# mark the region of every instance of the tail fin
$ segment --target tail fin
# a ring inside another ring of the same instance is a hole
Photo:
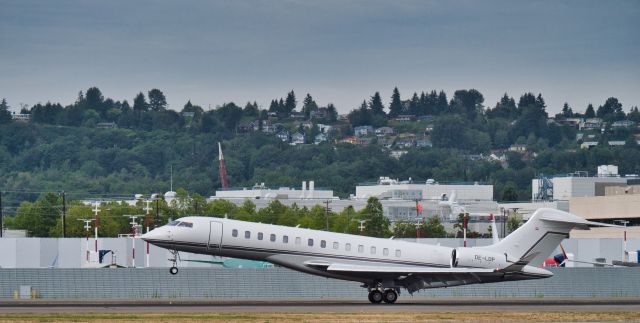
[[[591,227],[596,226],[605,226],[618,227],[614,225],[604,224],[588,221],[575,215],[559,210],[542,208],[536,211],[525,224],[496,244],[482,248],[499,253],[506,254],[509,261],[517,261],[526,258],[530,264],[536,266],[543,262],[557,247],[563,239],[569,237],[569,232],[573,229],[578,229],[587,230]]]

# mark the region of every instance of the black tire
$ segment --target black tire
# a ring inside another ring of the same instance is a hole
[[[169,271],[171,273],[169,274],[176,275],[178,272],[178,268],[174,266],[175,267],[171,267]]]
[[[377,290],[372,290],[369,294],[369,299],[371,303],[377,304],[382,302],[384,297],[382,292],[376,289]]]
[[[383,299],[385,303],[392,304],[396,302],[398,297],[398,295],[396,291],[392,289],[387,289],[384,293],[383,295]]]

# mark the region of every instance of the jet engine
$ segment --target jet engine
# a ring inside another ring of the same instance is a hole
[[[506,254],[501,254],[484,250],[477,248],[460,248],[452,250],[451,267],[461,267],[484,268],[502,269],[510,265],[512,263],[507,262]]]

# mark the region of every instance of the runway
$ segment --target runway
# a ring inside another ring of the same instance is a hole
[[[528,299],[506,300],[445,299],[423,300],[404,300],[394,304],[371,304],[363,301],[343,300],[294,301],[286,300],[265,302],[261,301],[243,301],[225,302],[206,300],[130,300],[108,301],[88,301],[68,300],[50,301],[36,300],[20,301],[12,300],[0,302],[0,314],[15,313],[172,313],[357,313],[361,312],[374,313],[404,312],[421,313],[447,312],[451,313],[492,312],[500,313],[511,312],[577,312],[590,313],[613,312],[633,312],[640,313],[640,299],[636,298],[614,299]]]

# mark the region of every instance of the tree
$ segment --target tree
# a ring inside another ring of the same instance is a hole
[[[134,99],[133,110],[141,112],[142,111],[148,111],[148,104],[144,95],[141,91]]]
[[[50,232],[55,226],[57,218],[61,215],[59,210],[60,202],[57,194],[51,193],[44,193],[35,203],[27,202],[22,202],[16,212],[16,215],[13,221],[13,226],[18,229],[23,229],[28,231],[31,237],[50,237]]]
[[[149,104],[148,103],[149,107],[152,111],[158,111],[165,110],[167,107],[167,103],[166,98],[162,91],[154,88],[148,92]]]
[[[516,188],[512,185],[507,185],[502,189],[501,196],[501,201],[505,202],[506,201],[517,201],[518,199],[518,194]]]
[[[354,127],[366,125],[372,125],[373,115],[372,110],[368,109],[366,101],[363,101],[359,109],[355,109],[348,114],[348,118],[351,125]]]
[[[446,93],[444,91],[440,91],[438,95],[437,99],[435,103],[435,113],[438,114],[447,112],[449,107],[448,104]]]
[[[455,112],[462,113],[467,115],[468,119],[473,120],[475,119],[477,115],[483,111],[483,106],[482,104],[484,101],[483,95],[478,91],[474,89],[468,90],[459,90],[454,93],[453,103],[452,108]]]
[[[489,109],[486,113],[489,118],[495,118],[514,119],[517,117],[518,111],[514,99],[510,97],[505,93],[504,95],[496,105],[493,109]]]
[[[193,105],[189,99],[188,102],[184,105],[182,111],[180,112],[190,112],[194,113],[195,116],[201,115],[205,112],[204,111],[201,107],[197,105]]]
[[[513,232],[520,227],[522,223],[522,216],[516,213],[508,218],[506,226],[507,226],[507,230],[509,234]]]
[[[397,87],[395,87],[392,94],[391,98],[391,102],[389,108],[389,117],[396,117],[399,115],[403,114],[403,105],[401,100],[399,91]]]
[[[0,124],[5,124],[10,122],[12,118],[11,114],[9,111],[9,107],[5,98],[3,98],[0,102]]]
[[[447,234],[444,225],[440,221],[439,216],[432,216],[427,219],[421,228],[421,237],[430,238],[437,238],[446,237]]]
[[[586,109],[584,114],[585,118],[595,118],[596,115],[595,112],[593,105],[590,103]]]
[[[100,90],[96,87],[90,87],[86,92],[85,96],[85,100],[86,108],[95,110],[101,114],[104,114],[106,111],[104,104],[104,98]]]
[[[338,114],[337,110],[333,103],[329,103],[327,106],[327,118],[330,123],[337,121],[338,115]]]
[[[437,118],[436,120],[431,134],[434,147],[449,148],[458,148],[463,149],[469,145],[464,141],[465,136],[461,136],[461,133],[464,133],[468,126],[466,119],[463,118],[458,115],[447,115]]]
[[[424,112],[421,105],[420,99],[415,91],[409,103],[409,113],[414,115],[419,116],[424,114]]]
[[[639,123],[640,123],[640,113],[638,107],[632,107],[627,115],[627,119],[634,122]]]
[[[220,120],[224,122],[225,126],[230,130],[234,130],[240,121],[242,117],[242,109],[232,102],[224,105],[216,110],[216,114],[218,115]]]
[[[253,103],[249,102],[248,101],[243,110],[243,116],[254,117],[258,117],[259,113],[259,109],[258,104],[254,101]]]
[[[563,106],[561,115],[565,118],[569,118],[573,117],[573,112],[571,108],[566,101]]]
[[[302,108],[306,118],[310,118],[310,115],[312,111],[316,111],[318,110],[318,106],[309,93],[308,92],[303,102],[303,106]]]
[[[374,197],[370,197],[367,201],[365,208],[361,212],[361,217],[367,221],[365,227],[365,234],[369,236],[378,237],[387,237],[390,235],[389,226],[389,219],[383,215],[383,210],[382,205],[378,199]]]
[[[379,92],[375,92],[373,96],[371,98],[369,104],[369,108],[374,115],[380,115],[385,116],[386,114],[384,111],[384,106]],[[361,108],[362,110],[362,105]]]
[[[622,109],[622,105],[617,98],[611,97],[606,100],[605,104],[599,107],[598,108],[596,113],[597,117],[605,119],[611,121],[615,121],[624,119],[625,115]]]
[[[287,116],[291,114],[296,108],[297,103],[294,91],[292,89],[287,95],[286,99],[284,103],[284,108],[281,112]]]

